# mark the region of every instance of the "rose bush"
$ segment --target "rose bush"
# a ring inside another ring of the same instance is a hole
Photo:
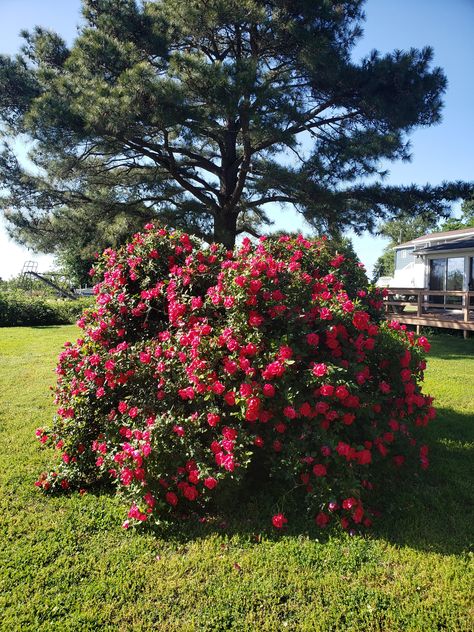
[[[37,429],[38,440],[58,450],[59,465],[54,471],[42,474],[36,485],[47,491],[82,486],[110,477],[130,504],[125,526],[174,514],[202,511],[209,498],[218,499],[222,490],[236,488],[253,472],[255,486],[265,478],[300,494],[320,527],[337,520],[346,528],[371,524],[370,491],[383,481],[387,468],[398,468],[416,457],[423,468],[428,465],[428,447],[419,444],[418,432],[434,415],[431,398],[420,392],[428,342],[394,322],[386,323],[381,314],[381,290],[369,288],[362,266],[328,240],[284,237],[261,239],[256,244],[247,239],[232,253],[217,245],[207,247],[188,235],[147,225],[124,249],[104,252],[93,272],[100,280],[95,288],[96,304],[78,321],[85,334],[73,344],[67,343],[58,361],[56,399],[58,408],[52,429]],[[288,519],[278,511],[271,520],[276,528],[282,528]]]

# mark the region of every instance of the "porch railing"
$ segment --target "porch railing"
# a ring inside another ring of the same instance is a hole
[[[386,288],[387,295],[384,300],[385,310],[388,314],[392,313],[405,318],[417,318],[422,319],[426,316],[434,316],[438,315],[440,319],[459,316],[457,319],[469,324],[474,322],[474,291],[435,290],[408,288]],[[432,300],[432,297],[443,297],[442,303]],[[456,302],[448,302],[454,298]]]

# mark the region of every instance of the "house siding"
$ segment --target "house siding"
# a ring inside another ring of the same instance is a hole
[[[471,290],[474,281],[471,277],[472,261],[474,257],[474,248],[472,248],[472,237],[474,237],[474,229],[466,229],[462,231],[453,231],[452,234],[444,233],[428,235],[400,245],[394,248],[396,265],[394,275],[390,282],[389,287],[421,289],[429,289],[430,273],[430,262],[434,259],[447,259],[462,258],[464,262],[463,291]],[[439,250],[422,252],[435,247]],[[418,253],[413,257],[412,252]],[[459,249],[456,247],[459,240]],[[403,264],[406,259],[406,265]]]

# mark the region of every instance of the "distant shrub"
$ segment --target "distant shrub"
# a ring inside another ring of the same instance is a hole
[[[106,250],[94,271],[101,280],[96,287],[97,303],[79,320],[85,334],[74,344],[67,343],[59,358],[56,398],[58,412],[51,430],[37,429],[38,440],[59,450],[60,467],[40,477],[37,485],[45,490],[66,489],[110,477],[130,504],[126,525],[204,508],[208,499],[239,488],[250,472],[254,472],[253,490],[262,485],[265,478],[301,496],[320,528],[337,520],[346,528],[371,524],[370,494],[374,486],[383,487],[387,471],[401,467],[415,455],[424,468],[428,463],[426,446],[419,446],[417,434],[434,415],[430,398],[420,392],[428,342],[397,324],[383,321],[381,309],[381,290],[370,288],[360,264],[329,241],[298,238],[261,239],[257,244],[247,240],[233,254],[216,245],[206,248],[188,235],[147,226],[147,233],[135,235],[132,242],[118,251]],[[276,529],[285,526],[287,518],[280,511],[271,518]]]
[[[53,306],[58,316],[61,320],[63,324],[74,324],[83,314],[84,310],[94,305],[95,301],[94,297],[82,297],[75,300],[61,299],[54,301],[48,301],[48,304]]]
[[[14,291],[0,291],[0,327],[15,326],[55,325],[73,323],[80,317],[84,309],[92,303],[91,299],[64,300],[44,298],[31,295],[25,291],[18,290]]]

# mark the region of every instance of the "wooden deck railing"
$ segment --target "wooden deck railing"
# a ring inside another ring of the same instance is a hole
[[[474,331],[474,291],[460,291],[448,290],[444,291],[412,288],[387,288],[387,295],[384,300],[387,317],[393,317],[403,323],[417,325],[417,331],[420,325],[425,326],[443,327],[463,330],[466,338],[469,331]],[[432,297],[443,297],[442,302],[434,302]]]

